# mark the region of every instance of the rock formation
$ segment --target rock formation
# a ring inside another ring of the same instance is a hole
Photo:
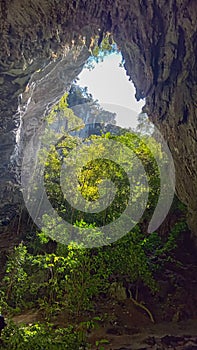
[[[44,117],[54,103],[60,98],[83,67],[89,54],[87,48],[91,47],[95,33],[111,32],[124,58],[126,71],[135,84],[137,99],[146,98],[145,110],[154,124],[158,127],[170,146],[176,168],[176,187],[179,198],[187,205],[189,214],[189,223],[193,233],[197,235],[197,144],[196,99],[197,95],[196,82],[196,68],[195,53],[197,52],[196,15],[197,4],[195,0],[103,0],[99,1],[89,0],[64,1],[56,0],[1,0],[0,7],[0,99],[0,126],[1,138],[0,171],[1,176],[0,189],[1,212],[0,217],[0,248],[10,244],[4,235],[15,235],[13,222],[18,220],[17,216],[23,205],[20,190],[20,175],[21,153],[29,139],[40,126]]]

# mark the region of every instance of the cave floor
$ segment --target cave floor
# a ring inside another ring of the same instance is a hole
[[[88,342],[91,350],[133,350],[137,349],[150,350],[150,349],[159,350],[171,349],[178,350],[197,350],[197,270],[196,255],[184,249],[184,243],[178,250],[175,257],[181,262],[180,266],[168,261],[160,278],[163,283],[163,294],[156,298],[148,290],[144,289],[139,293],[138,297],[152,314],[155,323],[152,322],[147,312],[135,305],[131,299],[125,298],[121,300],[116,298],[103,296],[94,300],[94,306],[92,310],[85,311],[77,317],[69,315],[66,310],[62,310],[57,315],[53,315],[50,321],[56,327],[66,327],[72,323],[77,330],[84,330],[87,334]],[[12,316],[12,320],[18,324],[24,323],[29,324],[36,322],[46,322],[42,311],[34,310],[30,310],[19,315]],[[87,330],[87,325],[82,328],[81,324],[87,324],[90,320],[94,320],[94,327]],[[175,288],[175,282],[182,284]],[[103,338],[108,342],[102,344]]]
[[[99,346],[104,350],[135,350],[139,349],[147,350],[151,349],[160,350],[170,349],[179,350],[193,350],[197,349],[197,319],[193,319],[176,322],[156,322],[153,324],[147,315],[133,304],[131,300],[127,300],[119,302],[114,302],[109,300],[102,304],[97,305],[99,312],[96,316],[100,317],[101,321],[98,321],[98,327],[96,327],[87,333],[88,341],[91,350],[100,350]],[[22,323],[29,324],[40,321],[44,321],[40,312],[30,311],[29,312],[19,315],[13,317],[13,321],[18,324]],[[71,320],[65,312],[61,312],[58,317],[54,317],[53,323],[58,327],[67,327]],[[79,317],[77,323],[87,321],[88,317],[88,313]],[[107,340],[106,344],[102,344],[103,339]],[[102,341],[98,347],[99,341]]]

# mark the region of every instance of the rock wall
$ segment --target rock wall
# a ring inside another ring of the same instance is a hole
[[[13,231],[12,223],[17,214],[22,202],[20,191],[20,152],[30,136],[40,124],[43,116],[65,91],[71,82],[79,73],[88,56],[86,45],[89,49],[93,44],[94,33],[99,33],[102,39],[102,33],[108,31],[113,33],[114,38],[124,57],[126,70],[136,86],[136,99],[147,97],[145,109],[153,122],[160,130],[169,144],[176,165],[177,193],[181,200],[187,204],[190,216],[189,220],[193,233],[197,235],[197,140],[196,103],[197,99],[196,78],[196,62],[195,57],[197,37],[196,32],[196,14],[197,4],[195,0],[103,0],[99,1],[89,0],[64,1],[58,0],[1,0],[0,17],[0,121],[1,143],[0,166],[0,197],[1,207],[0,222],[1,226],[0,247],[5,245],[4,234]]]

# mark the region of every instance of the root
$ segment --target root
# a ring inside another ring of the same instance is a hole
[[[148,315],[152,323],[156,323],[155,322],[154,318],[151,312],[146,306],[141,303],[137,302],[132,296],[130,292],[130,299],[134,304],[135,305],[144,310]]]

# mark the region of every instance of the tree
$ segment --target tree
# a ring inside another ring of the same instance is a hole
[[[95,67],[95,63],[103,62],[104,58],[109,55],[113,53],[118,53],[119,51],[117,46],[113,39],[113,38],[110,32],[105,33],[101,32],[100,35],[95,36],[92,41],[92,54],[89,58],[85,66],[87,68],[91,70]]]
[[[108,124],[116,125],[116,119],[115,121],[116,114],[105,110],[101,108],[97,100],[94,100],[91,94],[88,93],[87,87],[83,88],[75,84],[72,84],[71,88],[68,95],[68,107],[72,109],[75,114],[84,121],[85,125],[85,131],[83,135],[79,135],[85,137],[95,133],[98,134],[97,129],[103,130],[104,126]]]

